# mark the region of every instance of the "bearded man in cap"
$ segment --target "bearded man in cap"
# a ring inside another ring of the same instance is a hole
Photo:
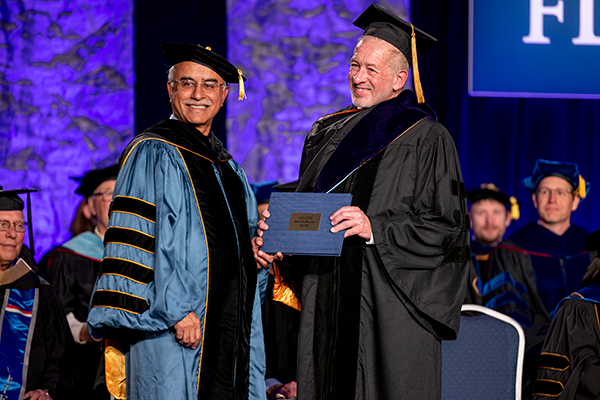
[[[364,30],[351,59],[348,77],[353,105],[316,121],[305,140],[298,186],[300,192],[353,193],[352,205],[338,210],[331,216],[332,232],[346,231],[341,257],[309,257],[282,259],[281,252],[271,256],[258,249],[255,256],[265,263],[275,260],[281,270],[304,271],[303,278],[294,279],[294,291],[300,298],[296,305],[302,312],[298,349],[298,399],[439,399],[441,390],[441,339],[456,339],[461,306],[466,288],[469,256],[469,223],[459,161],[452,138],[424,101],[419,82],[415,79],[416,94],[405,88],[411,63],[417,78],[417,51],[421,54],[436,40],[378,6],[372,5],[353,23]],[[258,225],[263,231],[268,229],[268,220]],[[262,245],[262,238],[256,238],[255,247]]]
[[[108,227],[109,207],[112,197],[118,172],[117,164],[105,168],[90,170],[81,177],[72,178],[80,184],[75,193],[84,197],[83,215],[94,223],[95,227],[92,232],[87,231],[80,234],[48,252],[40,262],[40,274],[49,280],[57,294],[65,310],[73,338],[77,345],[77,368],[80,372],[79,387],[83,396],[88,399],[105,399],[109,398],[103,378],[102,349],[99,340],[92,338],[87,331],[88,310],[94,285],[99,272],[104,249],[103,240]],[[101,379],[97,379],[99,368]]]
[[[523,380],[525,398],[529,396],[542,346],[551,322],[551,314],[561,299],[580,289],[585,272],[591,261],[590,253],[584,249],[586,235],[590,234],[584,229],[570,222],[571,215],[589,192],[590,184],[583,179],[575,163],[540,160],[536,161],[532,176],[523,180],[522,184],[532,192],[532,200],[539,215],[538,222],[530,222],[515,232],[492,251],[488,264],[487,282],[484,287],[486,306],[512,317],[524,327],[526,338],[526,348]]]
[[[66,388],[62,383],[66,382],[64,373],[61,377],[61,360],[67,349],[69,328],[59,301],[49,284],[34,272],[35,264],[29,249],[22,244],[27,226],[23,216],[24,203],[17,194],[30,192],[33,190],[3,190],[0,186],[0,366],[0,399],[31,399],[50,400],[56,393],[63,398],[72,398],[62,390]]]
[[[512,220],[518,220],[520,216],[519,205],[514,196],[509,197],[492,183],[484,183],[478,188],[467,191],[467,199],[471,204],[469,212],[472,232],[471,241],[471,260],[468,285],[465,300],[465,304],[483,304],[483,293],[482,278],[486,277],[489,254],[503,239],[504,235]]]
[[[92,336],[103,337],[113,327],[124,337],[127,330],[135,330],[126,359],[126,392],[128,399],[264,399],[264,349],[259,301],[268,277],[268,270],[258,270],[252,253],[251,240],[258,217],[256,201],[242,169],[232,158],[211,130],[213,119],[224,103],[229,90],[227,83],[239,83],[242,99],[244,76],[230,62],[206,48],[197,45],[173,43],[161,46],[166,57],[173,65],[168,73],[167,88],[173,111],[171,118],[157,124],[135,137],[124,151],[119,162],[120,170],[111,207],[111,217],[104,241],[106,246],[99,278],[95,286],[88,323]],[[112,393],[125,394],[118,378],[108,377],[112,368],[107,360],[107,382]],[[111,388],[111,381],[117,382],[116,388]]]

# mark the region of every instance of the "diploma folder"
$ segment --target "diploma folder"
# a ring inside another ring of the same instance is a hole
[[[330,216],[340,208],[351,204],[352,194],[346,193],[282,193],[274,192],[271,196],[268,208],[271,216],[266,222],[270,228],[263,235],[264,244],[260,249],[268,254],[274,254],[279,251],[286,255],[335,256],[340,256],[342,248],[345,230],[333,234],[330,230],[332,228]]]

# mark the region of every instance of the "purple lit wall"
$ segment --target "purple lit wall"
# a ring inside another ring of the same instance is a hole
[[[227,106],[228,149],[243,167],[252,181],[277,180],[284,183],[297,179],[303,140],[313,122],[322,116],[347,106],[351,103],[347,79],[348,66],[356,42],[362,31],[352,25],[352,21],[374,1],[368,0],[338,0],[326,1],[302,0],[228,0],[228,58],[240,68],[248,79],[246,85],[248,100],[238,102],[233,90],[230,94]],[[381,6],[403,17],[410,15],[410,0],[376,2]]]
[[[72,0],[38,1],[30,0],[0,1],[0,184],[6,189],[29,187],[40,191],[31,195],[35,230],[36,260],[52,246],[68,239],[70,222],[81,198],[73,193],[77,186],[69,177],[82,175],[85,171],[115,163],[126,142],[133,136],[134,77],[133,72],[133,0],[104,1]]]

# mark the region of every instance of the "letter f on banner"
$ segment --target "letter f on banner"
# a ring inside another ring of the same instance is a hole
[[[551,43],[550,39],[544,35],[544,30],[543,23],[545,15],[554,15],[560,23],[564,23],[564,4],[563,0],[558,0],[558,3],[554,6],[544,6],[544,0],[530,0],[530,16],[529,20],[530,24],[530,30],[529,35],[523,37],[522,39],[523,43],[530,44],[549,44]]]

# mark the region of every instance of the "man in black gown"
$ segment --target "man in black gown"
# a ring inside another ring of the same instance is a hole
[[[483,304],[483,283],[482,279],[486,277],[487,267],[490,252],[503,240],[504,235],[512,220],[519,220],[519,206],[515,197],[510,197],[502,192],[492,183],[484,183],[478,188],[467,191],[467,200],[471,203],[469,211],[472,232],[471,241],[471,262],[469,274],[469,283],[465,298],[465,303],[472,304]]]
[[[572,400],[599,399],[600,394],[600,323],[598,318],[600,305],[600,259],[598,255],[600,248],[600,228],[586,238],[586,250],[597,255],[587,271],[582,285],[583,289],[573,293],[559,304],[543,346],[533,391],[535,400],[547,400],[551,399]]]
[[[29,250],[23,244],[26,227],[23,215],[24,202],[16,194],[29,192],[26,190],[3,190],[0,186],[0,375],[0,399],[33,399],[48,400],[56,394],[62,398],[69,398],[73,393],[65,393],[65,375],[61,375],[61,362],[68,345],[68,326],[61,306],[50,285],[33,271],[35,263]]]
[[[331,216],[332,232],[345,230],[345,239],[341,257],[291,257],[283,260],[280,253],[270,256],[259,250],[263,238],[255,238],[256,258],[266,263],[276,259],[282,272],[289,261],[293,271],[304,271],[301,293],[298,279],[294,280],[296,294],[301,295],[301,323],[298,350],[298,399],[439,399],[441,390],[441,339],[456,339],[461,307],[466,289],[469,255],[469,223],[465,199],[466,195],[454,142],[445,128],[436,121],[435,113],[424,102],[419,80],[415,79],[416,94],[404,88],[411,62],[416,76],[417,50],[420,55],[436,40],[378,6],[372,4],[353,24],[365,30],[354,51],[348,77],[354,105],[334,114],[323,117],[314,124],[305,141],[300,169],[298,192],[340,192],[353,194],[352,205],[339,210]],[[258,222],[262,230],[268,229],[268,224]]]
[[[588,193],[591,185],[580,175],[577,164],[544,160],[536,160],[532,175],[521,182],[532,192],[532,200],[539,214],[539,220],[525,225],[511,235],[493,250],[488,261],[487,281],[484,287],[484,297],[485,305],[513,318],[524,327],[526,339],[526,347],[523,379],[525,399],[530,397],[538,360],[544,340],[551,322],[551,314],[561,299],[580,288],[585,271],[591,262],[590,253],[584,249],[585,238],[589,233],[584,229],[570,222],[571,215]]]
[[[108,226],[109,211],[119,166],[115,164],[106,168],[91,170],[78,180],[80,184],[75,193],[84,197],[83,214],[95,224],[94,232],[86,231],[74,237],[60,246],[47,253],[40,262],[40,274],[49,280],[63,305],[73,338],[77,344],[78,366],[80,370],[80,389],[85,399],[107,399],[109,395],[104,383],[103,353],[99,341],[89,335],[86,324],[91,294],[99,272],[104,249],[103,238]]]

